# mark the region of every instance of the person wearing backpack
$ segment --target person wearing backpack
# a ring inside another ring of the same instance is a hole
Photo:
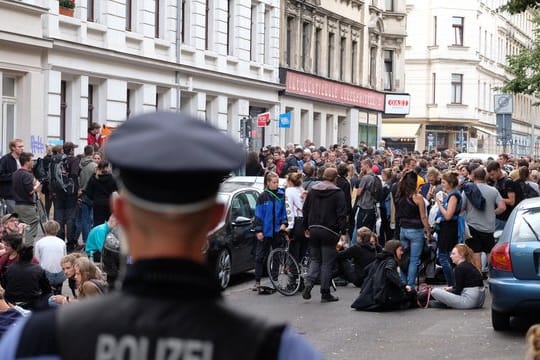
[[[94,145],[88,145],[84,147],[84,155],[79,165],[80,170],[79,177],[79,183],[80,187],[78,196],[80,200],[80,210],[79,215],[81,226],[81,232],[83,241],[85,244],[91,228],[93,227],[93,216],[92,212],[93,202],[89,198],[86,192],[86,189],[90,179],[94,176],[96,170],[97,164],[93,159],[94,151]]]
[[[60,149],[56,149],[58,154],[52,156],[50,168],[50,189],[54,194],[53,200],[54,206],[54,220],[60,224],[60,230],[57,237],[67,240],[67,248],[68,252],[73,251],[77,245],[76,230],[75,222],[76,218],[77,198],[79,187],[78,177],[79,171],[78,161],[74,154],[74,149],[79,146],[71,142],[67,142],[62,146],[63,154]],[[65,229],[67,225],[67,234]]]
[[[382,184],[380,180],[372,171],[373,162],[369,159],[361,160],[361,171],[363,175],[358,186],[354,212],[356,215],[356,229],[364,226],[373,231],[375,230],[376,218],[376,207],[377,201],[376,196],[382,194]]]

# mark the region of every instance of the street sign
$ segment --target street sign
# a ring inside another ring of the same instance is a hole
[[[513,95],[507,94],[497,94],[499,95],[494,95],[494,110],[496,114],[512,114],[513,109],[512,96]]]
[[[288,112],[279,115],[279,128],[290,128],[291,126],[291,124],[292,112]]]
[[[257,116],[257,126],[260,127],[265,127],[269,125],[270,123],[270,114],[269,112],[265,112],[258,115]]]

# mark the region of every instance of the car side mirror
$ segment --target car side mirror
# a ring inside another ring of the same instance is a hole
[[[238,216],[232,223],[233,226],[242,226],[247,225],[252,223],[252,220],[249,218],[242,216]]]

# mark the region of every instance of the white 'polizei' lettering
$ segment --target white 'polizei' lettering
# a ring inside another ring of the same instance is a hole
[[[131,335],[123,335],[118,338],[113,335],[107,334],[98,335],[95,357],[96,360],[145,360],[149,359],[162,360],[211,360],[213,353],[213,342],[190,339],[168,338],[158,338],[156,342],[155,351],[154,355],[149,353],[149,348],[150,342],[149,338],[144,336],[138,337]]]

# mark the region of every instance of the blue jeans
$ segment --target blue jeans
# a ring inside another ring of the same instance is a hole
[[[505,220],[495,219],[496,225],[495,231],[499,230],[503,230],[505,226],[506,222]]]
[[[449,254],[449,252],[439,249],[438,248],[438,253],[437,258],[441,266],[446,280],[448,284],[448,286],[454,286],[454,280],[453,271]]]
[[[87,238],[90,231],[92,227],[93,221],[93,217],[92,206],[89,205],[83,201],[81,204],[80,211],[80,218],[82,238],[84,243],[86,243]]]
[[[403,248],[410,248],[410,257],[408,269],[408,274],[401,273],[402,282],[406,284],[411,286],[415,286],[418,271],[418,267],[420,264],[420,258],[423,248],[425,240],[424,235],[423,229],[407,228],[402,227],[400,233],[400,240]]]

